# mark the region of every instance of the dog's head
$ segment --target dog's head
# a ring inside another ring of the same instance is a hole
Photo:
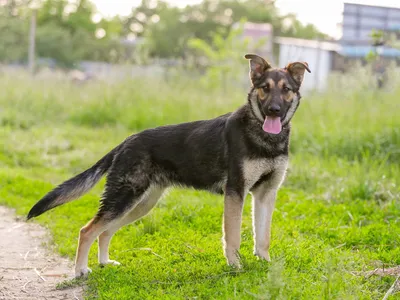
[[[283,126],[289,123],[297,108],[301,97],[299,91],[302,82],[304,77],[305,70],[311,72],[306,62],[296,62],[290,63],[284,68],[272,68],[270,64],[260,56],[253,54],[247,54],[244,58],[249,59],[250,71],[250,77],[253,87],[249,95],[249,100],[251,108],[256,118],[263,124],[262,127],[265,132],[275,134],[279,134]]]

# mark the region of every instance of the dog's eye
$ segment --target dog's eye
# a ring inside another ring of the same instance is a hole
[[[264,86],[266,87],[263,87],[264,92],[269,93],[270,91],[270,87],[268,86]]]
[[[289,92],[290,90],[291,89],[285,86],[283,89],[284,92]]]

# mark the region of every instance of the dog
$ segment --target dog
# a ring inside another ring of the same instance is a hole
[[[108,251],[111,238],[118,229],[143,217],[154,207],[167,188],[173,186],[187,187],[224,195],[223,232],[222,236],[223,252],[228,264],[240,268],[239,250],[241,241],[241,229],[243,202],[249,192],[253,199],[253,218],[254,254],[270,262],[269,249],[272,217],[277,193],[285,177],[288,164],[288,154],[291,120],[299,105],[301,97],[299,90],[306,70],[311,73],[307,62],[291,62],[283,68],[274,68],[263,58],[255,54],[246,54],[245,58],[249,61],[249,72],[251,88],[247,96],[247,102],[233,112],[225,114],[213,119],[196,121],[148,129],[128,137],[91,167],[54,188],[35,204],[28,213],[27,220],[38,216],[49,210],[80,197],[87,192],[107,173],[107,179],[98,212],[80,231],[75,263],[75,277],[85,276],[91,271],[88,267],[88,253],[93,242],[98,238],[98,257],[100,265],[112,264],[119,265],[118,261],[110,260]]]

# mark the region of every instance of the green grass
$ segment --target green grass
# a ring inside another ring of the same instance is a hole
[[[272,227],[271,264],[258,260],[252,254],[251,212],[250,197],[246,200],[242,230],[242,271],[227,267],[222,253],[221,238],[223,199],[208,193],[190,190],[172,189],[145,218],[118,231],[111,242],[110,257],[121,262],[123,266],[97,267],[97,244],[93,245],[90,254],[90,265],[94,271],[87,281],[89,299],[368,299],[381,299],[395,278],[373,276],[366,278],[354,273],[383,266],[388,267],[400,264],[400,188],[400,125],[398,97],[400,89],[380,92],[352,87],[303,98],[293,122],[290,165],[286,181],[279,193]],[[177,80],[173,83],[128,81],[115,84],[94,83],[82,86],[76,86],[55,79],[43,80],[0,75],[0,203],[16,208],[18,214],[25,215],[33,204],[54,186],[89,167],[131,133],[146,128],[198,119],[208,119],[235,109],[245,101],[247,91],[237,87],[227,92],[203,90],[188,80]],[[74,259],[79,229],[96,213],[99,198],[105,179],[91,191],[79,200],[50,211],[35,220],[50,229],[57,252]],[[64,288],[77,283],[66,282],[57,288]]]

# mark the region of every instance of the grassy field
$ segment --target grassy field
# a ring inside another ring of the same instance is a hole
[[[364,276],[357,273],[383,266],[387,268],[400,264],[400,148],[399,87],[377,92],[355,76],[336,82],[326,94],[305,96],[293,121],[290,165],[287,177],[278,197],[272,228],[271,263],[257,260],[252,254],[251,213],[249,197],[245,205],[241,253],[244,267],[239,271],[226,267],[221,244],[222,198],[203,192],[175,189],[165,196],[150,214],[136,223],[125,227],[112,240],[110,257],[121,262],[122,266],[101,268],[97,266],[97,243],[93,246],[90,255],[90,265],[94,271],[88,280],[88,299],[381,299],[394,281],[394,277]],[[193,82],[178,80],[168,84],[154,81],[129,81],[116,84],[94,83],[78,86],[57,79],[31,80],[23,76],[7,76],[3,74],[0,79],[0,204],[16,208],[19,214],[25,215],[33,204],[57,184],[86,169],[130,134],[141,129],[191,120],[212,118],[235,109],[246,100],[246,89],[234,88],[224,91],[204,91]],[[76,201],[50,211],[34,220],[50,228],[57,251],[74,259],[79,229],[96,213],[100,193],[104,184],[104,179],[90,193]],[[397,299],[395,294],[388,299]]]

